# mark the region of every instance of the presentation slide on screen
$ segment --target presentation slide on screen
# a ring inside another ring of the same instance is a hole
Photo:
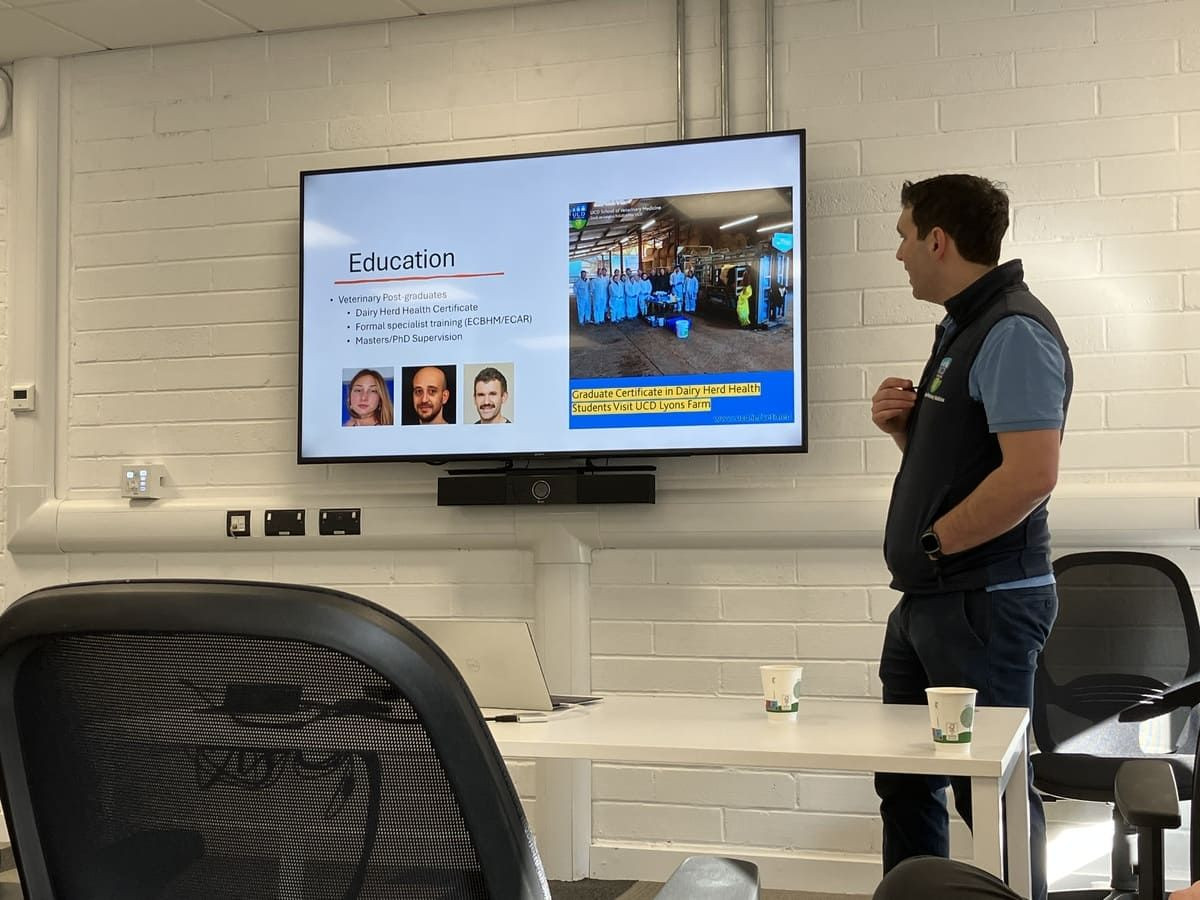
[[[802,167],[802,134],[787,134],[556,155],[302,174],[301,460],[307,461],[396,458],[438,459],[541,453],[579,456],[801,446],[803,415]],[[747,223],[736,241],[720,242],[724,222]],[[706,244],[684,242],[712,233]]]

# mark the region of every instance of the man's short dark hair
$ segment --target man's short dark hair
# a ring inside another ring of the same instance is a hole
[[[501,385],[502,393],[507,393],[507,380],[504,374],[494,367],[485,367],[476,376],[474,380],[474,386],[482,382],[489,382],[498,381]]]
[[[961,256],[967,261],[984,265],[995,265],[999,262],[1001,242],[1009,224],[1009,201],[1003,187],[984,178],[966,174],[944,174],[917,182],[905,181],[900,195],[903,207],[911,208],[918,239],[924,239],[933,227],[941,227],[953,240]]]

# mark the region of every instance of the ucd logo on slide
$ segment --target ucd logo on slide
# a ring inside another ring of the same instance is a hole
[[[570,229],[576,231],[581,231],[587,226],[590,216],[590,212],[592,205],[591,201],[584,203],[576,203],[570,204],[569,213]]]

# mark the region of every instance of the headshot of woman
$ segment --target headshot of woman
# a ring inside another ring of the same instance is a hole
[[[378,371],[371,369],[361,369],[350,382],[346,394],[346,405],[348,416],[342,424],[346,427],[384,425],[393,425],[394,421],[393,405],[385,378]]]

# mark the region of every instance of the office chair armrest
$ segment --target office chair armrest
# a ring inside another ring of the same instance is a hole
[[[756,864],[747,861],[723,857],[703,856],[693,856],[685,859],[656,896],[656,900],[756,900],[760,897],[758,871]]]
[[[1162,760],[1140,759],[1127,761],[1119,767],[1114,786],[1114,794],[1117,807],[1125,821],[1136,828],[1172,829],[1179,827],[1181,821],[1176,782],[1170,764]]]
[[[1119,713],[1119,722],[1137,722],[1146,721],[1180,708],[1191,708],[1200,705],[1200,676],[1191,675],[1173,685],[1165,685],[1162,689],[1128,706]]]

